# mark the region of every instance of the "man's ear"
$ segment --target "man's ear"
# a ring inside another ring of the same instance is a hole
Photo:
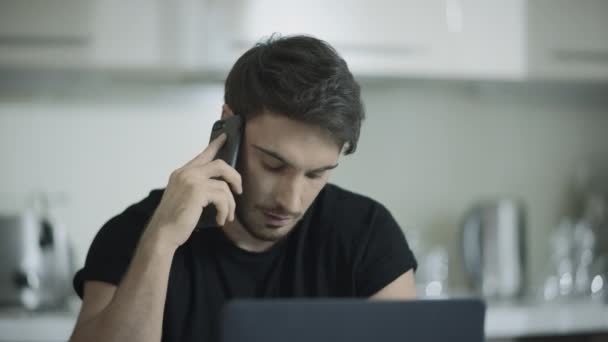
[[[229,105],[225,104],[222,107],[222,114],[221,119],[223,120],[235,115]]]

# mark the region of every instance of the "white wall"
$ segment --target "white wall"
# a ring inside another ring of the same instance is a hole
[[[529,245],[532,277],[538,283],[547,254],[546,235],[564,213],[568,202],[568,187],[577,164],[600,156],[608,163],[608,101],[602,101],[595,87],[548,86],[540,84],[502,84],[426,81],[366,82],[363,88],[368,113],[357,153],[344,159],[333,177],[334,182],[375,197],[389,207],[409,236],[416,234],[420,251],[438,243],[446,244],[453,256],[450,260],[450,271],[457,285],[462,282],[458,239],[459,223],[465,210],[477,199],[498,196],[518,196],[527,202],[529,213]],[[36,190],[66,193],[68,199],[56,211],[66,224],[76,245],[81,263],[95,233],[108,218],[145,196],[150,189],[164,186],[170,172],[188,160],[206,145],[211,124],[220,113],[222,87],[213,86],[149,87],[145,89],[101,89],[66,94],[55,90],[50,95],[12,94],[0,97],[0,211],[7,212],[23,207],[30,192]]]
[[[589,86],[574,86],[535,84],[450,83],[411,81],[370,85],[365,88],[368,116],[361,138],[359,151],[344,162],[336,173],[338,182],[379,199],[387,205],[410,236],[418,241],[418,248],[422,253],[437,244],[447,245],[450,252],[450,274],[456,286],[463,285],[459,232],[464,214],[477,200],[507,196],[523,199],[528,208],[528,235],[529,275],[535,288],[542,279],[549,252],[547,235],[571,206],[571,187],[576,170],[584,164],[608,163],[608,98],[602,99],[608,90]]]
[[[11,97],[0,103],[0,158],[2,165],[0,173],[0,210],[11,211],[27,205],[31,191],[42,191],[67,194],[66,203],[60,204],[56,211],[66,224],[77,246],[78,257],[82,262],[93,236],[105,221],[134,202],[146,196],[150,189],[164,187],[170,173],[206,147],[213,121],[220,117],[223,93],[219,85],[181,89],[155,89],[139,90],[123,89],[126,93],[122,95],[99,96],[87,91],[83,98],[52,96],[16,101]]]

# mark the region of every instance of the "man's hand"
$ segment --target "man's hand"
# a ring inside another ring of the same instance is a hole
[[[172,173],[162,198],[147,227],[147,232],[161,238],[163,244],[170,248],[175,249],[185,242],[191,235],[205,207],[213,203],[217,209],[216,221],[220,225],[224,225],[227,221],[234,221],[236,203],[230,188],[236,193],[242,194],[242,181],[239,173],[222,160],[212,160],[226,141],[226,135],[222,134],[210,143],[204,151],[182,167]]]

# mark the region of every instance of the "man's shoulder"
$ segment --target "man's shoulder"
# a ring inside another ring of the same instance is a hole
[[[152,189],[148,195],[148,196],[133,204],[126,208],[122,214],[132,214],[140,216],[148,217],[152,215],[156,209],[159,204],[162,197],[164,193],[164,189]]]
[[[364,223],[368,221],[370,216],[379,211],[387,211],[381,203],[374,199],[365,195],[348,190],[334,184],[328,183],[323,190],[317,204],[318,209],[322,212],[324,219],[336,222]]]
[[[84,269],[80,270],[75,276],[74,285],[77,293],[82,297],[84,280],[98,280],[117,285],[125,272],[147,223],[162,198],[163,190],[152,190],[147,197],[131,205],[124,210],[107,221],[96,234],[88,251]]]
[[[332,206],[336,208],[347,209],[357,207],[372,207],[380,204],[379,202],[365,195],[348,190],[334,184],[328,183],[323,190],[323,204]]]
[[[137,202],[130,205],[121,212],[114,216],[104,224],[100,231],[100,234],[115,230],[120,230],[124,233],[126,231],[131,231],[138,235],[142,231],[159,204],[165,189],[154,189],[144,198]]]
[[[312,212],[307,231],[314,238],[310,241],[319,241],[339,250],[354,258],[365,249],[368,243],[376,238],[389,239],[395,236],[395,232],[401,231],[388,209],[378,201],[368,196],[348,190],[332,184],[327,184],[319,195]]]

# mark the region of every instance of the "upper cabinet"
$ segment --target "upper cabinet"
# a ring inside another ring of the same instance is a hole
[[[221,62],[229,63],[263,36],[276,32],[287,34],[305,33],[317,36],[331,43],[344,57],[355,73],[361,76],[486,79],[608,79],[608,1],[602,0],[390,0],[335,0],[331,1],[317,0],[300,1],[292,0],[234,0],[222,3],[226,17],[230,17],[232,24],[220,35],[221,41],[215,41],[214,50],[223,51],[221,60],[212,60],[214,66],[229,67]]]
[[[120,69],[139,69],[182,70],[197,70],[205,66],[206,45],[209,32],[207,28],[205,0],[96,0],[93,7],[92,24],[93,37],[90,52],[90,64],[97,68]]]
[[[357,76],[405,78],[529,79],[608,80],[608,0],[332,0],[128,0],[0,0],[0,68],[27,67],[33,66],[111,70],[146,70],[225,74],[240,55],[257,42],[275,32],[285,35],[300,33],[314,35],[331,43],[345,59]]]
[[[602,0],[530,0],[527,7],[528,19],[528,40],[527,44],[528,72],[530,78],[553,79],[567,79],[608,80],[608,1]]]
[[[68,0],[48,1],[26,0],[0,0],[0,66],[21,67],[41,66],[48,67],[59,67],[67,65],[80,65],[88,53],[91,42],[92,31],[90,26],[92,1],[82,0]]]
[[[522,1],[482,0],[335,0],[331,1],[317,0],[300,1],[294,0],[233,0],[229,6],[224,1],[225,15],[231,17],[233,23],[215,45],[215,49],[225,49],[231,61],[261,38],[275,32],[283,34],[310,34],[330,42],[343,56],[350,66],[358,75],[396,77],[406,76],[423,77],[521,77],[525,69],[522,56],[524,39],[524,10]]]
[[[55,0],[51,1],[33,0],[0,0],[0,67],[23,68],[41,68],[123,70],[192,70],[204,67],[206,42],[208,33],[205,18],[205,2],[197,0]]]

